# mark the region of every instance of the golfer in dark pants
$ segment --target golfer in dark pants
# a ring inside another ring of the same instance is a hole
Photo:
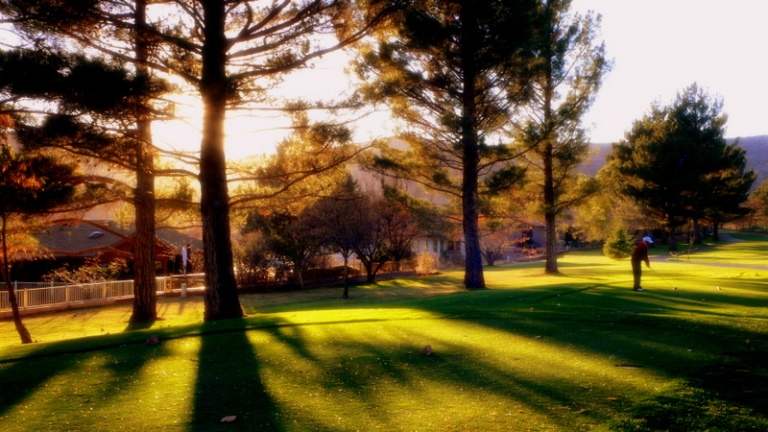
[[[631,256],[631,261],[634,280],[633,290],[638,291],[643,291],[644,289],[641,285],[641,278],[642,272],[641,263],[643,260],[649,269],[650,265],[648,255],[648,245],[654,243],[650,237],[644,237],[641,242],[637,243],[635,248]]]

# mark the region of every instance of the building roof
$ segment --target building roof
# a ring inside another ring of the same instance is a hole
[[[188,244],[190,244],[193,250],[202,250],[203,244],[201,238],[198,236],[191,235],[185,231],[175,229],[167,227],[157,227],[156,232],[156,237],[161,240],[167,243],[176,249],[178,253],[180,253],[180,249]]]
[[[56,257],[81,257],[85,258],[103,255],[113,256],[118,255],[131,256],[135,231],[133,227],[123,227],[114,221],[66,219],[57,221],[42,231],[35,234],[43,253],[52,255]],[[156,233],[158,252],[167,255],[172,255],[178,252],[181,247],[189,243],[195,248],[202,248],[202,242],[198,239],[173,229],[158,229]]]
[[[49,226],[43,231],[35,234],[41,248],[55,256],[69,256],[92,257],[98,255],[112,246],[124,240],[131,238],[131,233],[119,226],[115,221],[64,220]]]

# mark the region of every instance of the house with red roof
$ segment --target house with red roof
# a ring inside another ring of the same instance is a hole
[[[131,273],[135,246],[135,229],[131,226],[123,226],[114,221],[101,220],[60,219],[50,224],[43,230],[33,233],[38,242],[38,247],[32,258],[13,264],[12,278],[16,280],[34,281],[41,280],[44,275],[55,269],[65,266],[74,268],[92,260],[105,265],[119,259],[125,260]],[[156,233],[155,250],[157,275],[163,275],[181,272],[178,268],[180,264],[181,248],[190,245],[193,251],[200,251],[202,247],[202,240],[174,229],[158,229]]]

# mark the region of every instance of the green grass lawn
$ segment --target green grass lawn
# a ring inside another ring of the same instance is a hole
[[[351,288],[351,299],[342,301],[340,288],[240,297],[248,318],[202,324],[202,297],[160,299],[159,311],[163,318],[149,328],[129,328],[130,304],[29,317],[24,321],[37,343],[22,347],[11,321],[0,321],[0,430],[5,431],[491,431],[768,431],[768,304],[767,269],[727,267],[665,258],[669,255],[657,248],[652,271],[644,271],[645,293],[632,292],[629,262],[607,260],[597,252],[572,252],[559,259],[561,276],[545,276],[540,262],[486,268],[487,290],[469,292],[461,289],[462,271],[448,271],[429,277],[389,281]],[[710,246],[698,253],[715,253],[732,265],[768,252],[768,240],[752,236],[744,241]],[[160,337],[159,345],[144,344],[152,334]],[[431,345],[433,354],[422,355],[424,346]],[[232,423],[221,423],[225,416],[237,416]]]
[[[717,243],[707,242],[702,245],[690,245],[686,244],[678,246],[680,250],[673,254],[664,252],[668,257],[684,262],[694,262],[706,264],[723,264],[768,266],[768,255],[765,248],[755,246],[768,240],[768,234],[761,232],[750,232],[746,231],[739,233],[729,232],[725,235],[732,237],[735,241]]]

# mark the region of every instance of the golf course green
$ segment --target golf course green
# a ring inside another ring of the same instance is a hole
[[[0,431],[670,431],[767,431],[768,419],[768,236],[735,232],[727,240],[671,256],[660,244],[652,249],[651,270],[643,269],[644,292],[633,292],[630,262],[609,260],[598,250],[570,251],[559,258],[560,275],[545,275],[543,262],[513,263],[484,268],[488,290],[466,291],[461,286],[462,270],[445,270],[434,276],[407,278],[351,287],[349,300],[341,299],[342,287],[241,296],[246,318],[203,323],[203,297],[160,298],[157,310],[162,319],[145,328],[127,325],[131,304],[30,316],[23,319],[36,344],[21,345],[12,321],[0,321]]]

